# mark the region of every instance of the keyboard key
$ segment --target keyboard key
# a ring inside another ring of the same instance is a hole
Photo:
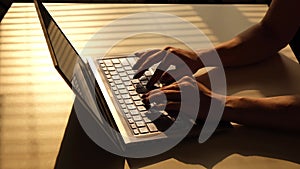
[[[108,79],[108,82],[111,83],[113,82],[113,79]]]
[[[137,127],[145,127],[145,125],[144,121],[137,121],[136,124]]]
[[[136,95],[137,96],[132,96],[132,98],[134,101],[139,100],[140,100],[140,96]]]
[[[98,59],[100,60],[96,60],[101,64],[104,63],[102,59]]]
[[[126,104],[121,104],[122,109],[125,109],[126,108]]]
[[[132,67],[136,62],[136,59],[132,57],[128,57],[127,60]]]
[[[116,68],[117,72],[124,72],[125,71],[124,68],[117,68],[117,70]]]
[[[126,81],[125,80],[124,85],[128,86],[132,84],[131,83],[130,81]]]
[[[116,80],[120,79],[120,76],[119,75],[116,75],[112,76],[113,81],[114,80]]]
[[[132,86],[128,86],[127,89],[129,91],[135,90],[136,89]]]
[[[144,117],[143,119],[145,122],[146,123],[151,123],[152,122],[148,117]]]
[[[129,66],[125,66],[124,68],[127,72],[128,71],[133,69]]]
[[[121,58],[119,59],[122,64],[122,65],[126,66],[130,65],[129,64],[126,58]]]
[[[125,76],[126,77],[122,77],[120,78],[124,81],[129,81],[130,80],[129,77]]]
[[[130,111],[126,108],[127,109],[123,109],[123,112],[126,114],[130,113],[128,112]]]
[[[132,116],[137,115],[139,115],[139,111],[136,109],[132,110],[131,109],[130,113]]]
[[[131,97],[127,94],[123,94],[122,97],[124,99],[129,99]]]
[[[133,119],[129,118],[131,119],[128,119],[128,121],[130,124],[134,123]]]
[[[135,91],[129,91],[129,94],[132,96],[139,94]]]
[[[130,114],[125,114],[125,117],[128,119],[132,117]]]
[[[118,84],[122,84],[124,83],[120,80],[115,80],[115,83]]]
[[[122,94],[127,94],[128,93],[126,89],[122,89],[118,91]]]
[[[116,90],[114,91],[115,95],[119,95],[120,94],[118,90]]]
[[[127,76],[131,79],[133,79],[134,75],[132,74]]]
[[[158,130],[156,127],[154,123],[147,123],[147,127],[149,128],[150,132],[157,132]]]
[[[120,63],[119,59],[112,59],[111,61],[113,62],[111,63],[118,64]]]
[[[135,105],[140,106],[145,104],[141,101],[135,101]]]
[[[120,64],[117,64],[113,65],[117,68],[119,68],[123,66]]]
[[[137,79],[133,79],[132,81],[131,79],[132,84],[139,84],[141,82]]]
[[[107,70],[111,71],[115,71],[115,68],[113,67],[107,67]]]
[[[120,100],[118,100],[120,104],[123,104],[124,102],[124,100],[122,99]]]
[[[127,109],[131,110],[136,109],[136,106],[134,104],[130,104],[126,106],[129,108]]]
[[[132,124],[130,125],[132,129],[136,129],[138,127],[134,124]]]
[[[143,134],[150,132],[149,131],[147,127],[141,127],[143,128],[138,128],[140,133]]]
[[[139,106],[136,108],[140,111],[145,111],[147,109],[143,106]]]
[[[106,75],[107,79],[109,79],[113,76],[110,75]]]
[[[103,60],[106,66],[113,66],[113,64],[111,60]]]
[[[135,71],[131,70],[127,71],[127,74],[130,75],[134,75],[135,73]]]
[[[116,96],[118,100],[122,99],[121,95],[116,95]]]
[[[116,88],[121,89],[125,89],[125,86],[122,84],[120,84],[116,86],[118,87]]]
[[[147,111],[142,111],[144,112],[140,112],[140,114],[142,117],[146,117],[146,115]],[[145,122],[146,122],[146,121],[145,120]]]
[[[105,64],[101,64],[99,65],[103,68],[106,67]]]
[[[133,120],[136,121],[141,121],[142,119],[143,118],[139,115],[135,116],[132,116]]]
[[[116,71],[112,71],[109,73],[113,76],[114,75],[118,75],[118,72]]]
[[[134,129],[133,131],[134,135],[138,135],[139,134],[139,130],[138,129]]]
[[[119,76],[123,77],[128,75],[124,72],[120,72],[119,75]]]
[[[109,73],[109,71],[104,71],[104,72],[107,76]]]
[[[116,91],[114,90],[117,90],[117,87],[113,86],[112,89],[112,90]]]
[[[132,104],[134,102],[130,99],[126,99],[123,101],[127,104]]]

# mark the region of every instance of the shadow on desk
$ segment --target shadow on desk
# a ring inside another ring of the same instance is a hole
[[[138,168],[150,165],[173,158],[185,164],[196,164],[208,168],[212,168],[229,156],[236,154],[244,156],[259,156],[284,160],[300,164],[300,158],[299,154],[300,146],[300,136],[290,133],[276,132],[268,130],[264,130],[241,126],[216,134],[206,142],[200,145],[196,140],[185,140],[168,152],[158,156],[145,159],[131,159],[127,161],[132,168]],[[240,168],[243,166],[231,166],[231,168]],[[182,163],[178,163],[179,167]]]
[[[97,169],[101,168],[110,169],[115,169],[124,168],[124,164],[125,160],[124,158],[110,153],[104,150],[93,142],[86,134],[82,128],[77,118],[74,106],[73,107],[69,119],[61,145],[54,169]]]
[[[300,138],[297,134],[271,131],[241,126],[239,126],[217,133],[206,142],[200,145],[195,139],[187,139],[172,149],[165,153],[157,156],[143,159],[127,159],[130,168],[139,168],[147,166],[152,169],[151,165],[165,161],[169,159],[175,159],[185,164],[194,164],[209,168],[213,167],[226,158],[234,154],[239,154],[245,156],[251,156],[253,155],[284,160],[300,164],[300,156],[298,155],[300,148]],[[73,107],[67,126],[55,166],[56,169],[64,169],[68,168],[77,169],[87,168],[90,169],[97,168],[115,169],[124,168],[125,159],[122,157],[114,155],[104,150],[95,144],[84,132],[80,125]],[[153,168],[161,168],[159,167],[155,166]]]

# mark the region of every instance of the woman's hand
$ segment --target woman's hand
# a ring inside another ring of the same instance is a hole
[[[179,79],[185,76],[190,76],[194,73],[199,69],[203,67],[203,65],[200,59],[199,54],[200,52],[197,54],[193,51],[186,50],[178,48],[172,47],[167,47],[162,50],[158,49],[151,50],[146,52],[136,53],[136,55],[141,58],[136,62],[133,68],[137,70],[137,72],[133,78],[138,78],[142,76],[145,71],[153,65],[161,61],[154,74],[147,84],[147,88],[151,88],[159,79],[161,83],[169,84],[175,81],[174,79]],[[176,67],[175,69],[166,71],[172,64]],[[191,71],[186,71],[188,67]]]
[[[178,81],[171,84],[158,89],[153,90],[143,95],[143,101],[146,105],[150,105],[150,102],[155,101],[156,103],[154,109],[158,109],[159,110],[163,109],[168,112],[168,114],[172,116],[176,116],[179,112],[182,105],[183,103],[187,107],[192,107],[191,108],[196,105],[194,104],[192,100],[181,100],[181,93],[186,91],[182,90],[187,90],[192,89],[190,90],[195,91],[195,89],[199,91],[200,101],[198,114],[198,118],[203,119],[205,119],[209,110],[211,99],[220,99],[217,97],[213,98],[212,96],[212,92],[206,87],[204,85],[197,81],[193,78],[188,76],[184,76],[183,78]],[[189,115],[189,113],[194,113],[196,112],[191,112],[188,110],[186,110],[187,115]],[[160,98],[166,98],[166,100],[162,99]],[[165,97],[163,96],[161,95],[165,95]]]

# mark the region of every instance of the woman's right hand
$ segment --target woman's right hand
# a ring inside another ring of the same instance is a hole
[[[148,89],[152,87],[159,79],[161,83],[169,84],[175,81],[174,79],[180,79],[185,76],[191,76],[201,68],[203,67],[203,63],[202,63],[200,58],[201,52],[196,52],[173,47],[167,47],[161,50],[157,49],[150,50],[145,52],[137,53],[136,54],[139,58],[139,59],[134,66],[133,69],[137,70],[137,72],[133,78],[138,78],[142,76],[145,71],[153,65],[161,61],[149,82],[148,81],[147,87]],[[175,69],[166,71],[171,65],[175,66]],[[187,68],[189,68],[189,72]],[[205,53],[205,51],[202,52]]]

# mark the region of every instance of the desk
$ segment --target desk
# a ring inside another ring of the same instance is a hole
[[[81,129],[73,108],[68,119],[68,115],[73,103],[73,96],[69,89],[53,68],[34,9],[33,4],[14,4],[3,20],[0,27],[1,39],[1,74],[0,78],[1,86],[0,90],[1,96],[1,153],[0,164],[1,168],[52,168],[53,164],[57,168],[150,168],[266,168],[300,168],[300,159],[297,153],[299,149],[299,137],[291,133],[283,133],[244,127],[237,127],[231,130],[215,135],[207,142],[201,145],[191,140],[186,140],[168,152],[155,157],[144,159],[126,159],[110,154],[94,144]],[[167,12],[181,17],[191,22],[201,29],[214,44],[230,39],[236,33],[259,21],[266,11],[266,6],[258,5],[218,5],[214,6],[206,5],[157,5],[93,4],[47,4],[48,9],[80,54],[87,42],[102,26],[119,17],[137,12],[146,12],[150,11]],[[124,51],[133,51],[146,47],[161,47],[167,45],[176,45],[176,42],[152,38],[152,40],[118,49]],[[229,94],[248,94],[249,91],[258,97],[271,95],[276,93],[270,92],[264,93],[256,92],[260,89],[241,91],[254,88],[250,86],[236,88],[232,85],[233,88],[229,88]],[[67,120],[68,121],[60,148],[59,147],[63,130]],[[293,56],[287,49],[285,56]],[[288,93],[295,90],[282,91],[279,93]],[[20,65],[25,65],[26,69],[20,69]],[[31,75],[33,71],[43,73]],[[55,163],[55,157],[59,149],[59,153]],[[131,44],[141,42],[132,40]],[[292,62],[285,57],[283,61]],[[18,127],[12,126],[18,121]],[[17,67],[10,70],[8,66]],[[35,135],[27,134],[36,131]],[[281,64],[284,70],[286,64]],[[46,79],[44,74],[49,72]],[[26,108],[19,108],[20,104]],[[229,83],[235,84],[233,80]],[[22,162],[16,164],[17,160]],[[98,53],[93,53],[96,57]],[[25,117],[28,121],[24,122]],[[296,77],[295,73],[292,77]]]

